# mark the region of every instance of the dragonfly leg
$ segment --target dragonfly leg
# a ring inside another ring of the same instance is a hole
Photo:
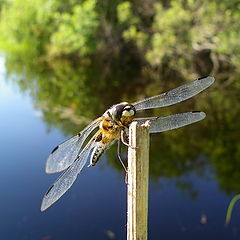
[[[121,158],[121,142],[119,138],[118,143],[118,156],[119,160],[123,167],[126,173],[127,173],[127,168],[124,164]]]
[[[127,142],[129,142],[128,139],[128,137],[125,131],[123,129],[121,132],[121,140],[123,144],[127,146],[133,148],[131,149],[135,149],[138,147],[134,147],[132,146]]]
[[[126,173],[125,178],[125,183],[128,184],[128,172],[127,168],[124,164],[121,158],[121,141],[119,138],[118,143],[118,156],[119,160],[123,167]]]

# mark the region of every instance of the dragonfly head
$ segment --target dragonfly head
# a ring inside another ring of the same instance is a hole
[[[132,122],[134,117],[136,113],[135,107],[132,105],[126,102],[121,102],[123,103],[118,104],[113,107],[112,116],[113,120],[117,122],[119,124],[123,126],[124,126],[128,127],[131,122]]]

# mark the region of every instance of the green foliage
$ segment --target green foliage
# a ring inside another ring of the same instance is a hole
[[[238,40],[240,35],[239,23],[240,19],[239,12],[236,11],[236,6],[227,9],[227,2],[220,4],[216,1],[211,1],[195,2],[188,0],[190,1],[171,1],[171,7],[165,10],[160,4],[155,4],[156,13],[153,25],[154,33],[152,37],[152,49],[147,54],[147,58],[151,64],[160,64],[163,57],[167,56],[174,60],[181,57],[186,63],[184,67],[186,68],[193,56],[194,51],[209,50],[213,52],[222,54],[224,56],[229,56],[233,64],[238,68],[239,54]]]
[[[137,47],[142,48],[144,47],[146,42],[147,42],[147,35],[142,32],[138,31],[136,27],[137,26],[130,26],[128,29],[123,32],[123,35],[124,39],[128,41],[133,40],[136,42]]]
[[[215,64],[220,61],[239,69],[240,55],[238,40],[240,36],[240,30],[239,25],[240,17],[239,13],[240,5],[239,1],[224,1],[212,0],[204,1],[182,0],[172,0],[167,3],[163,1],[150,1],[142,0],[138,3],[130,1],[88,0],[83,1],[69,0],[62,2],[54,0],[45,0],[27,1],[14,0],[14,1],[1,1],[2,6],[0,28],[0,48],[26,58],[43,59],[50,59],[58,57],[63,57],[77,56],[81,58],[87,58],[94,55],[102,54],[103,59],[109,52],[112,58],[126,47],[129,43],[135,45],[137,54],[154,69],[165,64],[170,68],[186,78],[192,79],[196,72],[200,75],[210,73],[210,67],[202,66],[200,70],[196,66],[199,60],[197,57],[203,53],[209,51],[209,55],[203,54],[201,61],[207,62],[206,57]]]
[[[185,78],[194,77],[190,73],[196,71],[195,61],[196,57],[202,53],[209,51],[212,55],[208,56],[216,58],[218,62],[224,59],[232,64],[235,68],[239,68],[240,55],[239,54],[239,44],[240,30],[239,25],[240,17],[239,13],[240,5],[239,1],[223,1],[211,0],[205,1],[179,0],[171,0],[167,5],[163,0],[151,5],[154,13],[149,15],[148,19],[152,19],[151,24],[146,27],[146,13],[140,12],[139,6],[126,1],[118,5],[118,18],[120,23],[125,25],[122,34],[126,42],[131,41],[135,43],[138,48],[139,52],[143,54],[146,61],[154,67],[161,66],[167,63],[169,67],[175,71],[180,72]],[[210,72],[206,70],[205,75]],[[215,60],[209,59],[215,63],[216,64]]]
[[[119,23],[123,26],[124,26],[124,30],[122,34],[123,38],[127,41],[134,41],[136,44],[140,49],[143,49],[145,44],[146,44],[148,36],[144,33],[140,31],[139,32],[138,26],[140,23],[140,19],[134,15],[133,11],[132,10],[132,6],[130,2],[126,1],[118,5],[117,10]]]
[[[130,24],[133,24],[137,22],[137,18],[135,18],[131,15],[133,15],[131,8],[131,6],[130,2],[126,1],[118,5],[117,9],[118,19],[120,24],[125,24],[130,21]]]
[[[27,0],[23,2],[19,0],[16,0],[4,6],[2,11],[0,31],[1,32],[0,47],[11,53],[21,55],[27,55],[30,57],[35,57],[44,54],[44,50],[45,45],[48,41],[48,38],[54,28],[52,24],[52,14],[56,9],[58,5],[56,1],[52,0],[47,1],[43,0],[37,0],[35,1]]]
[[[182,8],[182,5],[180,1],[172,1],[170,9],[164,9],[160,3],[155,4],[156,14],[154,19],[153,26],[154,33],[151,38],[151,49],[147,52],[146,57],[149,62],[154,65],[159,65],[162,61],[163,57],[172,57],[174,54],[181,55],[181,51],[185,52],[190,50],[190,39],[189,31],[191,23],[191,16],[190,12],[186,9]]]
[[[96,32],[99,24],[98,15],[95,9],[96,5],[96,1],[92,0],[88,0],[79,5],[74,6],[71,13],[65,13],[61,14],[57,12],[54,17],[57,23],[58,21],[59,23],[57,31],[52,34],[50,44],[49,50],[51,55],[53,55],[79,53],[80,56],[85,56],[95,52],[97,47],[97,42],[95,38]]]
[[[97,42],[94,38],[96,34],[99,21],[98,20],[98,15],[95,10],[96,5],[96,1],[92,1],[88,0],[78,4],[72,4],[72,8],[68,13],[60,10],[62,6],[60,2],[53,0],[48,1],[42,0],[31,1],[31,0],[22,1],[16,0],[4,7],[2,11],[0,30],[1,34],[0,43],[0,48],[4,49],[9,52],[16,54],[20,56],[26,55],[30,57],[35,58],[42,56],[49,56],[49,57],[76,53],[81,56],[85,56],[95,51],[96,50]]]
[[[138,23],[139,21],[137,17],[135,17],[133,13],[131,7],[132,9],[131,3],[126,1],[121,3],[117,6],[117,12],[118,20],[120,24],[124,24],[133,25]]]

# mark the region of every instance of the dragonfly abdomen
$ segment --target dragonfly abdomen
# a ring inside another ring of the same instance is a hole
[[[93,150],[91,154],[89,167],[95,166],[95,165],[98,161],[99,159],[105,151],[106,150],[111,146],[113,142],[109,143],[106,143],[98,142],[96,147]]]

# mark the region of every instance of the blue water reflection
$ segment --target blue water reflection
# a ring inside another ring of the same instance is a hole
[[[96,167],[89,169],[85,169],[71,189],[56,203],[44,213],[40,213],[40,205],[43,195],[52,182],[56,179],[56,175],[46,175],[44,171],[45,161],[53,146],[67,138],[59,131],[53,128],[49,133],[48,128],[41,119],[41,111],[34,108],[32,100],[27,94],[22,94],[17,87],[5,81],[4,76],[4,70],[2,67],[0,83],[0,124],[1,128],[0,141],[1,170],[0,179],[1,198],[0,217],[0,233],[1,239],[15,240],[31,240],[35,239],[48,240],[77,240],[81,240],[126,239],[126,186],[124,182],[124,173],[116,170],[109,166],[105,155]],[[197,196],[186,194],[176,188],[176,178],[166,179],[162,178],[150,182],[149,203],[149,239],[162,239],[166,240],[183,239],[240,239],[240,208],[236,206],[230,226],[224,227],[227,208],[232,196],[226,196],[219,188],[213,172],[210,167],[204,177],[193,172],[188,173],[177,179],[183,182],[190,182],[193,192],[197,191]]]

